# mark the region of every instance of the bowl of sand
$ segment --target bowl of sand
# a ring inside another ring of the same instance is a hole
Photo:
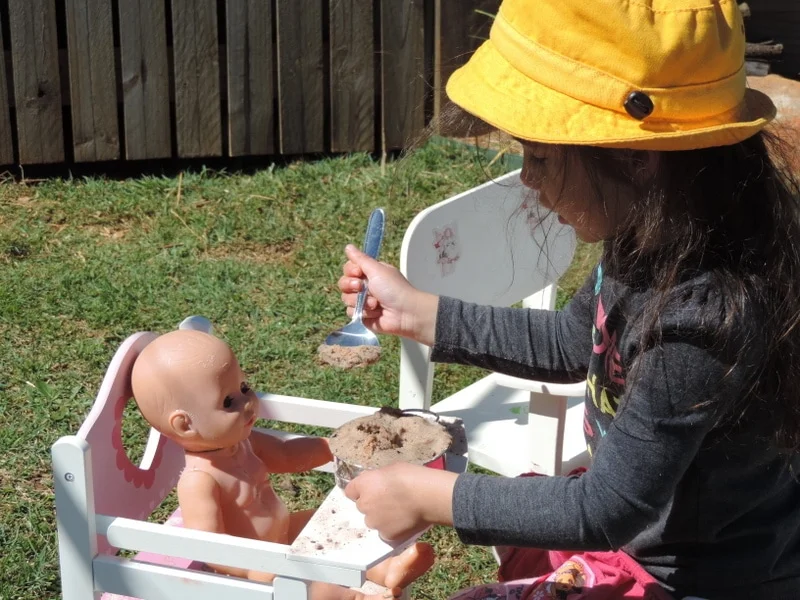
[[[349,421],[334,431],[328,441],[334,458],[334,475],[337,486],[343,489],[354,478],[363,471],[383,467],[400,461],[440,469],[446,469],[446,454],[452,443],[452,437],[449,431],[439,420],[439,416],[432,412],[420,409],[399,409],[384,407],[372,414]]]

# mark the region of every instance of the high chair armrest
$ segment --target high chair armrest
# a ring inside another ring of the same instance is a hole
[[[380,408],[335,402],[260,392],[256,392],[259,399],[259,418],[273,420],[288,423],[333,428],[339,427],[345,423],[356,418],[372,414]]]
[[[586,382],[581,382],[564,384],[531,380],[524,379],[498,373],[494,373],[492,376],[497,384],[506,387],[523,390],[535,393],[547,395],[567,397],[583,397],[586,389]]]

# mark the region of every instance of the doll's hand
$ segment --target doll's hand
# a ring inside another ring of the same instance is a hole
[[[364,276],[369,280],[368,295],[365,302],[363,317],[364,324],[374,332],[407,337],[431,346],[434,340],[436,313],[438,306],[438,296],[422,292],[413,287],[397,269],[385,263],[378,262],[349,244],[345,250],[348,260],[343,267],[343,275],[338,282],[343,301],[347,306],[348,315],[352,316],[356,302],[356,297],[362,286]]]
[[[365,525],[380,532],[381,537],[387,540],[405,540],[432,524],[452,525],[452,494],[457,474],[406,463],[398,463],[379,469],[364,471],[348,484],[344,494],[356,503],[357,509],[365,515]]]

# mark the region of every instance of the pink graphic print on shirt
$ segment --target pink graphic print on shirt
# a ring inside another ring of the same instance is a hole
[[[596,282],[594,290],[597,302],[592,332],[592,351],[600,364],[593,359],[587,379],[587,398],[600,414],[590,409],[587,403],[584,415],[584,431],[589,441],[597,436],[601,438],[605,436],[609,423],[602,419],[604,415],[613,419],[616,415],[620,399],[614,392],[620,393],[625,382],[622,361],[618,346],[617,332],[609,329],[608,316],[601,293],[603,276],[602,265],[597,268]],[[592,453],[592,444],[590,443],[588,452]]]
[[[593,333],[593,338],[600,338],[599,342],[593,341],[593,353],[601,357],[605,371],[599,378],[597,373],[590,373],[587,382],[588,392],[594,406],[602,412],[614,418],[619,403],[619,398],[612,394],[606,385],[610,384],[624,385],[624,378],[622,372],[621,356],[617,348],[617,332],[609,332],[607,325],[607,314],[603,305],[602,298],[598,293],[598,301]],[[604,429],[597,420],[595,423],[600,431],[602,437]]]
[[[593,344],[593,353],[600,355],[605,354],[605,362],[606,376],[609,381],[620,385],[624,385],[624,379],[622,375],[622,369],[621,356],[617,348],[617,332],[610,333],[606,325],[607,315],[602,300],[602,296],[598,296],[598,302],[595,323],[595,328],[601,335],[601,340],[599,344]]]

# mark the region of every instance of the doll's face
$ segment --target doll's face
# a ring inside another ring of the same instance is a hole
[[[258,399],[250,388],[235,356],[229,347],[219,338],[200,332],[179,330],[161,336],[146,346],[134,365],[132,376],[133,392],[142,414],[152,426],[180,444],[188,451],[206,451],[233,446],[249,436],[257,415]]]
[[[197,365],[197,369],[189,369],[186,374],[191,383],[181,392],[187,402],[182,403],[189,420],[189,424],[174,415],[171,420],[179,433],[184,433],[187,449],[198,450],[209,450],[235,445],[249,436],[256,418],[258,402],[255,393],[249,386],[236,358],[231,353],[224,357],[217,355],[209,358],[208,362]]]

